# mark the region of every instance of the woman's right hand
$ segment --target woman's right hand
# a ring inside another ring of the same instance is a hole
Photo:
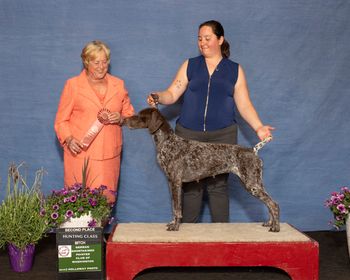
[[[270,126],[271,125],[265,125],[261,126],[261,127],[257,129],[256,133],[260,140],[262,141],[269,137],[271,137],[272,140],[272,131],[276,129],[275,128]]]
[[[77,155],[78,154],[82,151],[83,147],[83,144],[78,140],[72,136],[69,136],[65,141],[66,144],[68,149],[73,155]]]

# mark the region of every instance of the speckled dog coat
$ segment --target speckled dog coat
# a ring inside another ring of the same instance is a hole
[[[204,178],[224,173],[234,173],[239,177],[248,192],[262,201],[267,207],[269,211],[269,220],[262,225],[270,227],[270,231],[277,232],[280,230],[279,219],[279,206],[268,194],[265,190],[262,179],[262,161],[257,155],[257,150],[263,146],[262,142],[258,143],[254,148],[248,148],[237,145],[205,143],[197,141],[184,139],[176,135],[166,120],[156,108],[148,108],[139,112],[139,114],[126,119],[125,122],[129,128],[148,128],[153,137],[156,145],[158,162],[168,178],[172,198],[173,216],[173,220],[167,224],[167,230],[178,230],[181,221],[182,213],[182,183],[185,182],[197,181]]]

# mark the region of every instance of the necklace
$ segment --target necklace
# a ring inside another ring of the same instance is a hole
[[[91,79],[88,75],[88,81],[93,91],[99,99],[101,104],[103,104],[106,94],[108,86],[107,88],[107,85],[108,83],[106,79],[95,81],[91,80]]]

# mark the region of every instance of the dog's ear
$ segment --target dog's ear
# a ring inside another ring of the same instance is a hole
[[[163,124],[163,120],[162,117],[158,111],[159,110],[153,110],[152,112],[150,121],[148,127],[150,133],[152,134],[156,132],[162,125]]]

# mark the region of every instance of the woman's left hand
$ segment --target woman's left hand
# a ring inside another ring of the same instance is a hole
[[[113,113],[109,113],[108,118],[109,124],[116,124],[121,125],[123,121],[123,119],[120,113],[118,112],[111,112]]]
[[[271,136],[272,138],[272,133],[271,131],[275,129],[275,128],[268,125],[265,125],[261,126],[261,127],[257,129],[256,133],[259,138],[261,141]]]

